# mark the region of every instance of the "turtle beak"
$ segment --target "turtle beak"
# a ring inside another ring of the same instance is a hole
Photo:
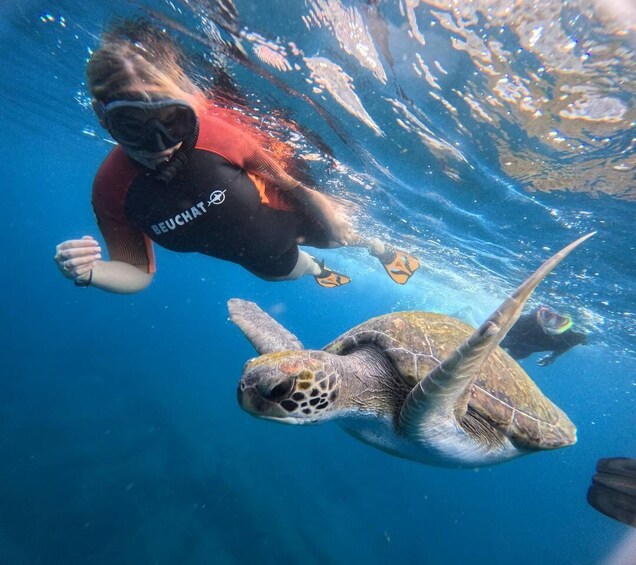
[[[261,418],[268,418],[276,420],[280,420],[288,417],[289,415],[279,404],[265,397],[263,393],[263,380],[258,371],[252,371],[242,377],[236,392],[238,402],[240,407],[254,416]]]
[[[289,415],[279,404],[263,397],[256,382],[248,382],[253,379],[242,379],[238,385],[237,394],[237,399],[241,408],[252,415],[258,417],[279,420],[286,419]]]

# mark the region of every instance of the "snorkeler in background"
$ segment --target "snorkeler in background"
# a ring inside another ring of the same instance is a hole
[[[587,335],[572,330],[573,320],[569,315],[562,315],[545,306],[540,306],[528,314],[520,317],[500,345],[513,357],[518,360],[523,359],[536,352],[552,352],[538,360],[539,366],[546,366],[553,363],[558,357],[575,346],[588,343]]]
[[[291,177],[263,146],[263,135],[241,121],[237,111],[215,105],[187,75],[181,63],[183,55],[165,33],[142,21],[121,23],[103,35],[101,44],[88,61],[87,74],[93,107],[101,123],[118,144],[106,158],[94,180],[92,202],[97,221],[108,248],[110,261],[103,261],[99,244],[92,236],[64,241],[57,246],[54,259],[63,275],[79,286],[91,285],[110,292],[131,293],[146,289],[155,274],[155,263],[152,242],[176,252],[197,252],[239,264],[262,279],[272,281],[293,280],[309,274],[323,287],[336,287],[350,282],[350,278],[332,270],[297,246],[304,245],[322,249],[349,246],[363,247],[380,260],[391,279],[404,285],[419,267],[419,261],[406,252],[389,247],[376,238],[365,238],[356,233],[347,219],[337,213],[333,200]]]
[[[592,485],[588,488],[587,499],[589,504],[597,510],[610,517],[636,528],[636,458],[604,458],[597,461],[596,472],[592,478]]]

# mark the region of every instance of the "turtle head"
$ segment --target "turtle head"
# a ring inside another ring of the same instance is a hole
[[[537,321],[545,334],[550,335],[558,335],[564,333],[572,327],[573,323],[572,318],[568,315],[562,315],[551,309],[545,306],[540,306],[536,311]]]
[[[321,351],[300,350],[271,353],[258,357],[247,362],[238,386],[238,402],[243,409],[255,416],[288,424],[308,424],[327,420],[336,416],[334,411],[340,390],[340,381],[336,365],[337,356]]]

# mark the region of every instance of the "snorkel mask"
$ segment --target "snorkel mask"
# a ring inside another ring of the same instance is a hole
[[[549,335],[559,335],[569,330],[573,324],[572,318],[568,315],[561,315],[547,307],[542,306],[537,309],[536,317],[539,324],[544,332]]]
[[[160,152],[173,147],[189,138],[195,131],[198,121],[194,108],[185,101],[176,99],[163,99],[155,101],[118,100],[105,104],[98,101],[93,101],[93,106],[102,126],[108,130],[115,141],[132,149],[153,152]]]

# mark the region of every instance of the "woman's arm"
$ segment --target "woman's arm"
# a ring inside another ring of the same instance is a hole
[[[137,267],[120,261],[98,261],[94,266],[93,271],[91,285],[106,291],[114,293],[128,294],[142,291],[149,286],[153,279],[155,273],[148,273]]]
[[[349,221],[338,213],[334,204],[329,197],[304,185],[299,181],[285,172],[277,161],[273,159],[256,143],[251,140],[243,138],[243,147],[244,159],[242,165],[246,170],[255,174],[267,181],[276,189],[284,192],[295,201],[310,215],[323,225],[328,234],[329,239],[336,245],[347,245],[353,234]]]
[[[122,261],[101,261],[101,248],[96,240],[90,236],[85,236],[81,239],[64,241],[57,246],[54,260],[63,276],[68,279],[73,280],[80,286],[93,286],[109,292],[118,293],[134,293],[143,290],[150,284],[154,275],[141,268]]]
[[[302,184],[298,180],[286,173],[279,163],[267,154],[255,141],[248,137],[242,136],[239,150],[243,157],[241,165],[242,167],[269,182],[275,189],[283,191],[291,191]]]

